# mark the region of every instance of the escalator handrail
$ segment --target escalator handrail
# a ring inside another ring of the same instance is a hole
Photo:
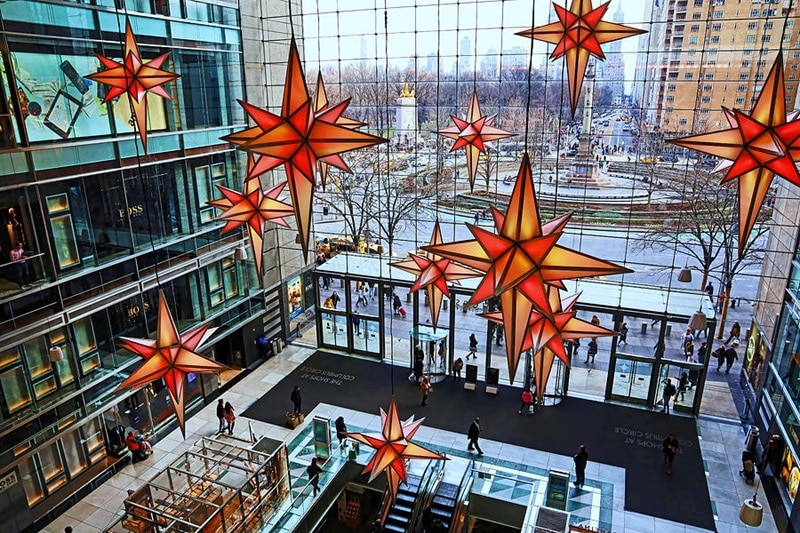
[[[456,518],[460,513],[465,501],[471,490],[474,478],[475,468],[475,461],[473,458],[469,465],[465,470],[461,480],[459,484],[453,511],[453,514],[449,524],[448,533],[455,533]]]
[[[413,511],[407,531],[415,532],[418,528],[422,516],[422,512],[428,504],[432,501],[436,488],[443,475],[444,468],[443,467],[445,459],[437,459],[439,460],[429,462],[422,476]]]

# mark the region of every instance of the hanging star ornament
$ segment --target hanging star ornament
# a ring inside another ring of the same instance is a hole
[[[144,386],[159,378],[163,378],[173,405],[180,428],[185,438],[185,416],[184,393],[185,378],[187,373],[217,373],[228,368],[226,366],[211,360],[199,354],[196,350],[205,343],[217,328],[210,328],[206,326],[199,326],[181,336],[164,297],[163,291],[159,291],[157,336],[155,340],[121,337],[121,347],[139,355],[146,360],[118,387],[131,389]]]
[[[534,310],[551,317],[554,312],[550,300],[548,286],[563,287],[563,280],[632,272],[626,268],[557,245],[571,214],[563,215],[543,225],[540,220],[529,161],[527,153],[523,158],[506,214],[502,214],[496,208],[492,208],[496,234],[474,225],[466,224],[475,238],[471,240],[424,246],[423,250],[458,262],[485,274],[467,304],[474,305],[493,297],[499,297],[503,323],[507,339],[506,346],[510,377],[513,382],[525,337],[528,332],[530,315]]]
[[[602,20],[610,2],[605,3],[594,9],[591,0],[573,0],[569,10],[556,4],[553,5],[559,21],[516,33],[519,35],[556,45],[549,59],[553,60],[565,56],[569,87],[571,111],[574,116],[588,63],[589,57],[593,56],[599,60],[605,60],[605,55],[600,45],[647,32],[639,29]]]
[[[410,291],[414,292],[424,288],[427,293],[433,328],[436,329],[442,302],[444,296],[450,297],[447,282],[453,282],[458,284],[460,280],[478,276],[482,273],[458,264],[448,259],[442,258],[433,253],[425,252],[422,256],[412,253],[410,260],[395,262],[390,265],[415,275],[417,279]],[[443,243],[442,236],[438,219],[431,234],[430,245],[438,245]]]
[[[403,423],[400,422],[394,398],[390,402],[388,414],[381,408],[381,418],[382,432],[381,436],[367,435],[359,433],[347,433],[348,437],[373,448],[377,451],[363,470],[370,473],[369,483],[373,481],[382,471],[386,472],[388,485],[392,501],[395,499],[400,481],[406,482],[407,473],[405,462],[410,459],[445,459],[442,455],[414,443],[410,440],[420,428],[424,418],[415,421],[413,416]]]
[[[308,252],[314,189],[316,185],[315,173],[318,160],[322,160],[346,171],[350,170],[338,154],[386,142],[386,139],[358,131],[341,123],[343,113],[349,104],[349,99],[339,104],[315,112],[306,84],[295,40],[292,38],[285,82],[282,108],[280,116],[242,101],[239,102],[257,125],[221,138],[258,158],[255,166],[250,173],[250,177],[255,176],[284,164],[302,248],[304,252]]]
[[[224,211],[217,218],[227,222],[220,233],[225,233],[246,223],[257,272],[260,280],[264,230],[267,220],[283,226],[289,226],[283,217],[293,216],[294,211],[292,206],[283,202],[278,199],[286,184],[282,183],[265,191],[263,190],[258,176],[246,177],[242,193],[217,185],[224,198],[207,202],[214,207]],[[253,156],[248,156],[248,169],[252,168],[255,164]]]
[[[329,108],[329,104],[323,78],[321,72],[318,72],[317,84],[314,99],[314,103],[313,107],[316,114],[319,114]],[[326,162],[326,158],[322,158],[318,163],[318,169],[321,187],[323,191],[326,189],[328,168],[331,163]],[[357,129],[367,124],[344,116],[340,116],[336,121],[337,124],[352,129]],[[346,163],[337,155],[330,156],[334,162],[334,166],[347,169]]]
[[[455,125],[438,131],[438,134],[456,141],[451,149],[451,152],[463,147],[466,153],[470,184],[470,188],[474,189],[479,159],[479,155],[486,152],[485,143],[513,136],[514,134],[492,126],[495,116],[486,116],[481,114],[477,93],[474,91],[467,115],[464,120],[452,115],[451,118]]]
[[[714,170],[728,170],[721,183],[738,179],[739,222],[738,227],[738,249],[740,258],[775,175],[779,176],[796,185],[800,185],[800,176],[794,162],[800,161],[800,121],[792,115],[787,119],[782,54],[779,52],[750,115],[737,110],[722,109],[731,127],[725,130],[675,139],[667,142],[728,160]]]
[[[103,101],[107,102],[124,94],[128,95],[139,134],[145,153],[147,152],[147,94],[151,93],[172,100],[170,96],[162,86],[180,77],[178,75],[161,68],[170,53],[165,53],[148,62],[142,60],[129,20],[126,20],[126,32],[124,57],[121,63],[99,55],[95,55],[107,69],[84,77],[110,86]]]

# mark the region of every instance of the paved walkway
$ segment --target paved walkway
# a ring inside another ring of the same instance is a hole
[[[215,414],[215,405],[210,405],[187,421],[187,439],[183,441],[177,429],[155,444],[155,455],[146,461],[125,467],[102,487],[74,506],[44,529],[44,533],[62,533],[65,526],[73,526],[75,533],[98,533],[120,513],[127,489],[137,488],[200,438],[214,434],[218,424]],[[702,416],[696,423],[702,435],[701,450],[708,468],[709,490],[719,531],[775,531],[776,527],[767,507],[762,527],[755,529],[746,527],[738,521],[738,511],[743,501],[752,496],[753,488],[738,475],[745,432],[738,420],[724,421]],[[315,351],[316,346],[300,344],[315,341],[314,336],[307,331],[302,338],[285,348],[283,352],[260,366],[224,395],[241,413],[261,396],[291,372]],[[611,521],[613,531],[617,533],[693,532],[697,529],[625,511],[624,499],[618,497],[625,492],[615,488]],[[499,460],[510,457],[524,457],[537,457],[536,464],[569,466],[568,458],[546,456],[536,450],[514,450],[513,454],[500,443],[486,442],[487,457]],[[291,431],[285,428],[239,417],[236,434],[248,434],[248,421],[256,433],[287,442],[299,434],[304,426]],[[618,475],[605,479],[604,468],[614,468],[593,463],[587,471],[587,477],[611,482],[615,486],[622,481]],[[349,420],[361,427],[376,428],[377,413],[363,413],[363,422],[352,413],[348,413]],[[310,420],[313,415],[334,416],[337,410],[334,406],[321,405],[305,419]],[[421,431],[419,441],[424,444],[428,437]],[[448,439],[449,435],[436,435],[435,440]],[[451,436],[463,440],[463,435]],[[763,490],[758,495],[764,500]]]

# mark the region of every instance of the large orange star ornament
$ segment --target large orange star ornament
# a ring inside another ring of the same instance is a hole
[[[323,190],[325,190],[327,181],[328,167],[330,164],[346,170],[348,168],[346,164],[339,155],[333,155],[328,158],[323,158],[318,162],[318,168],[320,180],[320,184]],[[329,104],[323,78],[321,72],[318,72],[317,84],[314,99],[314,111],[318,114],[329,108]],[[340,116],[336,121],[337,124],[353,129],[357,129],[367,124],[344,116]],[[331,162],[325,162],[329,158]]]
[[[292,206],[277,199],[287,184],[282,183],[265,191],[261,188],[259,176],[245,178],[243,194],[222,186],[216,186],[225,198],[209,201],[209,204],[223,211],[218,218],[227,222],[221,233],[225,233],[243,224],[247,224],[250,243],[257,271],[261,280],[261,266],[264,228],[268,220],[283,226],[289,226],[283,218],[295,214]],[[248,156],[248,170],[255,164],[252,156]]]
[[[722,183],[738,178],[739,209],[738,246],[740,257],[774,178],[775,174],[796,185],[800,185],[800,176],[794,162],[800,161],[800,122],[793,114],[787,122],[782,54],[779,53],[772,67],[754,107],[749,115],[737,110],[722,108],[732,128],[712,133],[690,136],[669,141],[674,144],[719,157],[731,161],[719,165],[716,170],[728,170]]]
[[[100,55],[96,56],[107,69],[100,72],[88,74],[87,78],[111,86],[104,99],[105,103],[126,93],[129,97],[138,131],[145,153],[147,152],[147,94],[152,93],[171,100],[171,96],[167,93],[163,86],[180,76],[161,68],[169,54],[165,53],[146,63],[142,59],[129,20],[126,20],[126,35],[123,62],[118,62]]]
[[[417,276],[417,280],[410,290],[414,292],[424,288],[427,293],[431,315],[431,319],[434,331],[437,325],[443,297],[450,297],[447,282],[459,283],[459,280],[478,276],[482,273],[458,264],[448,259],[442,258],[433,253],[425,252],[423,256],[410,253],[411,259],[389,264],[395,267]],[[431,245],[443,244],[443,240],[438,220],[436,221],[430,240]]]
[[[257,125],[221,138],[258,158],[255,166],[250,173],[250,178],[284,164],[303,251],[308,252],[313,196],[316,183],[315,173],[317,164],[320,160],[349,170],[338,155],[345,152],[386,142],[383,138],[355,130],[340,122],[344,111],[349,104],[349,100],[315,112],[306,84],[296,44],[292,38],[285,82],[283,102],[280,116],[242,101],[239,102]]]
[[[409,459],[444,459],[442,455],[414,443],[410,440],[421,426],[424,418],[415,421],[413,416],[401,424],[394,399],[391,399],[388,413],[381,408],[381,418],[382,432],[380,436],[366,435],[359,433],[347,433],[349,437],[376,450],[376,452],[364,469],[364,473],[370,472],[369,482],[374,480],[381,472],[386,471],[387,481],[392,501],[395,499],[400,481],[406,482],[407,473],[405,463]]]
[[[466,153],[470,184],[472,190],[475,183],[480,153],[486,153],[485,143],[515,135],[492,126],[495,116],[486,116],[481,114],[477,92],[473,92],[472,99],[465,119],[463,120],[451,115],[451,119],[456,125],[437,131],[438,134],[456,141],[451,149],[452,152],[463,147]]]
[[[228,368],[226,366],[206,358],[195,351],[218,329],[205,326],[196,327],[181,336],[161,290],[159,294],[157,335],[155,340],[124,337],[121,338],[120,346],[144,358],[145,362],[139,366],[118,388],[136,388],[144,386],[159,378],[164,378],[182,433],[185,437],[184,385],[187,373],[217,373]]]
[[[611,2],[607,2],[594,9],[591,0],[573,0],[569,10],[556,4],[553,5],[559,21],[516,33],[519,35],[553,44],[555,48],[550,57],[552,61],[565,55],[570,97],[570,103],[573,116],[578,102],[583,81],[590,56],[602,60],[606,58],[600,45],[610,42],[644,33],[644,30],[601,20]]]
[[[530,314],[535,310],[547,316],[552,316],[554,312],[550,300],[548,286],[563,286],[563,280],[632,272],[628,269],[557,245],[570,216],[562,216],[542,225],[540,220],[528,156],[524,155],[505,216],[493,207],[493,215],[497,233],[492,233],[479,227],[467,224],[475,239],[437,245],[423,246],[424,250],[455,261],[485,273],[469,302],[471,306],[492,297],[500,297],[502,318],[507,340],[506,345],[510,379],[513,380],[529,325]]]

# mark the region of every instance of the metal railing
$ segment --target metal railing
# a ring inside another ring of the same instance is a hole
[[[457,493],[451,521],[448,529],[448,533],[455,533],[463,527],[463,518],[466,508],[465,502],[470,494],[473,482],[473,474],[475,470],[475,460],[473,459],[465,470],[460,481]]]
[[[420,529],[423,512],[430,504],[438,487],[444,472],[444,463],[445,459],[437,459],[439,460],[429,462],[422,476],[413,511],[407,531],[415,532]]]

